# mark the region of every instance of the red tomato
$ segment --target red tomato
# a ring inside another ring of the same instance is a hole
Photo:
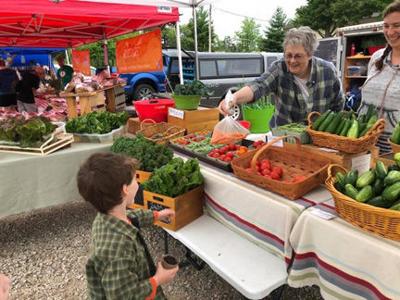
[[[270,175],[271,173],[271,172],[268,168],[264,168],[264,170],[263,168],[261,173],[265,176],[266,175]]]
[[[228,156],[227,155],[224,159],[225,162],[229,162],[232,161],[232,157]]]
[[[236,150],[240,149],[240,145],[235,145],[235,150]]]
[[[217,151],[216,154],[215,152],[213,157],[217,158],[221,156],[220,155]]]
[[[277,180],[279,180],[281,178],[279,174],[275,172],[272,172],[270,175],[272,179]]]
[[[281,176],[283,175],[283,169],[281,167],[277,166],[276,166],[272,168],[272,171],[275,172]]]
[[[224,160],[226,156],[227,155],[223,154],[218,157],[222,160]]]
[[[246,171],[251,174],[255,172],[253,170],[250,166],[250,168],[246,168]]]
[[[230,157],[234,157],[234,152],[228,152],[226,155]]]
[[[271,168],[271,167],[270,163],[264,162],[262,162],[261,165],[261,169],[264,169],[262,170],[266,169],[270,170]]]

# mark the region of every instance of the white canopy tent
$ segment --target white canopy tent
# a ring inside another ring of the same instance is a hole
[[[203,6],[210,3],[216,0],[82,0],[80,1],[101,2],[106,3],[125,4],[146,5],[171,7],[192,8],[193,19],[194,23],[194,37],[195,59],[196,79],[200,78],[199,77],[199,66],[198,55],[197,26],[197,22],[196,11],[197,7]],[[180,83],[183,84],[183,76],[182,63],[181,48],[180,31],[179,20],[176,24],[176,35],[178,55],[179,69],[180,79]]]

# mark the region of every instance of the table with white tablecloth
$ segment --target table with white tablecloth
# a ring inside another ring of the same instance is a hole
[[[110,150],[111,144],[103,144],[73,143],[69,148],[63,149],[45,156],[35,156],[27,154],[0,153],[0,217],[4,217],[10,215],[29,211],[35,209],[64,203],[75,200],[81,199],[77,189],[76,177],[80,164],[93,153]]]
[[[362,230],[338,217],[328,220],[317,216],[320,210],[335,214],[333,199],[304,211],[298,219],[291,233],[290,242],[295,253],[288,279],[289,285],[293,287],[302,287],[315,284],[321,288],[321,293],[325,299],[400,299],[400,242],[392,241]]]

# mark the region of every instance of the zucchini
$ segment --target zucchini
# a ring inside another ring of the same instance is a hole
[[[400,196],[400,182],[396,182],[396,183],[386,187],[382,193],[382,196],[383,200],[391,204],[392,203]]]
[[[367,171],[360,176],[358,178],[356,182],[356,187],[359,188],[363,188],[368,185],[370,185],[374,182],[375,178],[375,172],[371,170]]]
[[[326,130],[326,132],[333,133],[335,133],[336,129],[339,125],[342,118],[342,114],[341,113],[337,113],[334,118],[333,120],[328,126]]]
[[[367,201],[366,203],[373,206],[384,208],[388,208],[391,206],[385,201],[384,201],[382,196],[377,196]]]
[[[358,190],[351,184],[346,184],[345,187],[345,194],[351,198],[354,199],[356,199],[357,193],[358,195]]]
[[[325,131],[329,125],[332,121],[336,114],[335,112],[331,111],[329,114],[318,128],[318,131]]]
[[[375,170],[378,178],[383,179],[387,176],[388,173],[386,167],[383,162],[378,160],[376,163]]]
[[[384,182],[385,186],[391,185],[399,181],[400,181],[400,171],[398,171],[392,170],[394,171],[390,171],[386,177],[384,178]]]
[[[346,136],[349,129],[350,129],[352,122],[351,120],[347,119],[345,124],[343,128],[340,133],[340,136]]]
[[[336,128],[335,133],[336,135],[340,135],[340,133],[343,129],[346,123],[346,119],[344,118],[342,118],[340,123],[338,127]]]
[[[357,193],[355,200],[359,202],[363,202],[363,203],[367,201],[373,197],[372,187],[369,185],[365,186]]]
[[[327,110],[327,111],[320,115],[312,125],[312,129],[317,130],[318,130],[319,127],[330,113],[331,111],[332,110]]]

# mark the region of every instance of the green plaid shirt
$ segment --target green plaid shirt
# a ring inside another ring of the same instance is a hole
[[[268,71],[249,85],[254,93],[254,101],[271,93],[278,98],[275,102],[276,112],[276,125],[280,126],[288,123],[297,122],[305,122],[310,111],[307,110],[306,100],[296,82],[293,74],[288,71],[285,61],[282,59],[273,64]],[[312,68],[310,78],[306,84],[309,94],[307,101],[312,101],[312,111],[324,112],[329,109],[337,111],[342,109],[344,101],[340,80],[337,76],[335,68],[331,63],[316,57],[312,57]]]
[[[144,299],[152,293],[152,287],[149,280],[153,274],[150,274],[149,264],[146,258],[145,249],[139,241],[137,235],[139,231],[136,227],[114,217],[106,214],[98,213],[92,225],[92,234],[93,252],[86,265],[86,272],[88,284],[89,299],[114,299],[118,300],[139,299]],[[128,211],[128,217],[132,218],[136,217],[139,223],[140,227],[151,225],[154,220],[152,211],[136,210],[132,211]],[[158,287],[155,299],[165,299],[160,287]]]

